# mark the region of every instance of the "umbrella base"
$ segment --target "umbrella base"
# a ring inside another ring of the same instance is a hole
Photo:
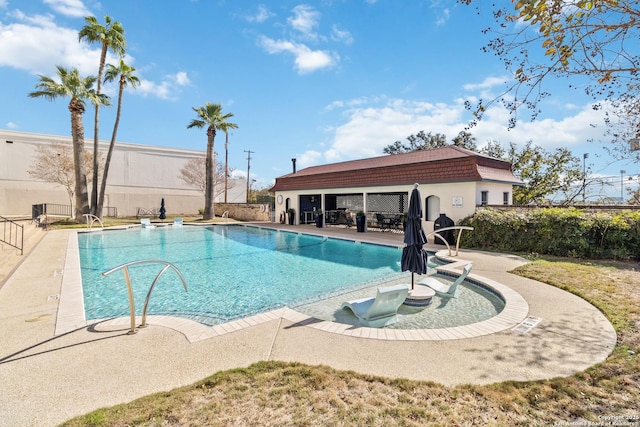
[[[410,290],[408,295],[403,304],[403,305],[415,308],[423,308],[432,305],[432,300],[435,295],[435,291],[429,287],[417,284],[419,285],[415,285],[414,289]]]

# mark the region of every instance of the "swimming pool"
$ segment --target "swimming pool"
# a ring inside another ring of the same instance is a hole
[[[189,286],[189,292],[185,293],[177,276],[171,271],[161,277],[150,299],[148,313],[185,317],[210,326],[287,306],[321,319],[357,324],[355,319],[337,310],[342,301],[356,297],[375,295],[375,288],[389,282],[406,280],[410,273],[400,271],[401,248],[326,238],[312,235],[240,225],[220,226],[172,227],[79,233],[78,238],[86,319],[90,320],[129,315],[129,307],[126,287],[121,272],[102,278],[101,273],[121,264],[140,259],[159,259],[173,263],[183,274]],[[450,304],[435,304],[427,310],[418,311],[402,307],[399,313],[402,321],[393,327],[434,328],[470,324],[490,318],[502,310],[504,302],[490,291],[465,283],[461,297]],[[140,310],[149,287],[162,265],[130,267],[136,309]]]
[[[401,249],[394,247],[352,242],[309,235],[245,226],[224,225],[224,226],[169,227],[106,231],[94,233],[79,233],[78,240],[86,317],[88,320],[128,315],[129,309],[126,288],[121,272],[102,278],[101,273],[121,264],[140,259],[160,259],[173,263],[186,279],[189,289],[186,294],[176,275],[167,271],[156,285],[149,303],[148,314],[161,314],[187,317],[211,325],[282,307],[306,303],[369,286],[376,280],[401,275],[399,264]],[[132,285],[137,308],[141,309],[148,289],[161,265],[130,267]]]

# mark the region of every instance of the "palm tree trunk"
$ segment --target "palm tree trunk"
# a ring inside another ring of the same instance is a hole
[[[102,219],[103,214],[104,198],[106,189],[107,179],[110,163],[116,139],[121,112],[122,98],[124,87],[124,83],[121,79],[119,90],[117,112],[111,139],[104,167],[102,180],[96,209],[97,213],[95,215]]]
[[[95,105],[94,128],[93,161],[93,175],[92,184],[91,205],[92,213],[98,217],[102,217],[101,208],[98,211],[98,189],[99,167],[98,163],[99,129],[99,110],[100,106],[97,102]],[[103,42],[102,45],[97,82],[97,88],[96,93],[100,96],[101,90],[102,77],[106,60],[107,46],[106,42]]]
[[[99,172],[98,161],[98,151],[99,129],[99,105],[95,104],[94,127],[93,155],[93,171],[92,182],[91,205],[91,211],[94,215],[99,216],[97,212],[98,196],[98,176]]]
[[[213,154],[214,148],[215,128],[209,127],[207,134],[208,138],[207,145],[206,162],[205,166],[206,170],[205,181],[205,205],[203,217],[204,220],[209,220],[214,218],[213,185]]]
[[[89,205],[87,183],[86,170],[84,162],[84,130],[82,118],[84,107],[77,99],[72,99],[69,105],[69,109],[71,113],[71,127],[73,146],[75,181],[75,211],[74,218],[76,222],[83,222],[83,215],[89,213]]]
[[[224,190],[224,201],[225,205],[227,202],[228,182],[228,132],[225,132],[225,163]]]

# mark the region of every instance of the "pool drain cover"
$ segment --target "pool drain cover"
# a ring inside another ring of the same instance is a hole
[[[525,319],[525,320],[515,327],[512,330],[517,333],[523,335],[530,331],[533,328],[539,323],[543,320],[541,318],[530,316]]]

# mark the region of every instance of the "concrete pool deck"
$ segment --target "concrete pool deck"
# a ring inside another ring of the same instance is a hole
[[[129,317],[92,324],[68,324],[63,328],[55,324],[63,305],[70,302],[62,289],[63,278],[80,273],[66,260],[71,231],[53,230],[48,232],[0,289],[0,331],[2,338],[0,357],[0,425],[56,425],[71,417],[99,408],[129,401],[148,394],[190,384],[222,370],[246,366],[262,360],[293,361],[380,376],[433,381],[447,385],[470,383],[483,384],[507,380],[524,381],[571,375],[607,358],[616,343],[616,335],[610,323],[597,309],[578,297],[554,287],[507,273],[527,261],[515,256],[461,250],[459,258],[475,262],[473,274],[504,285],[525,299],[528,309],[499,332],[459,339],[429,339],[403,331],[391,333],[385,329],[382,337],[361,330],[361,335],[337,333],[331,322],[316,321],[287,308],[263,315],[259,320],[218,326],[225,332],[202,336],[202,328],[190,336],[178,318],[149,318],[150,326],[128,336]],[[402,245],[402,234],[371,232],[357,234],[354,230],[265,224],[270,227],[385,244]],[[527,332],[515,328],[523,315],[542,319]],[[429,250],[440,250],[443,246],[428,246]]]

